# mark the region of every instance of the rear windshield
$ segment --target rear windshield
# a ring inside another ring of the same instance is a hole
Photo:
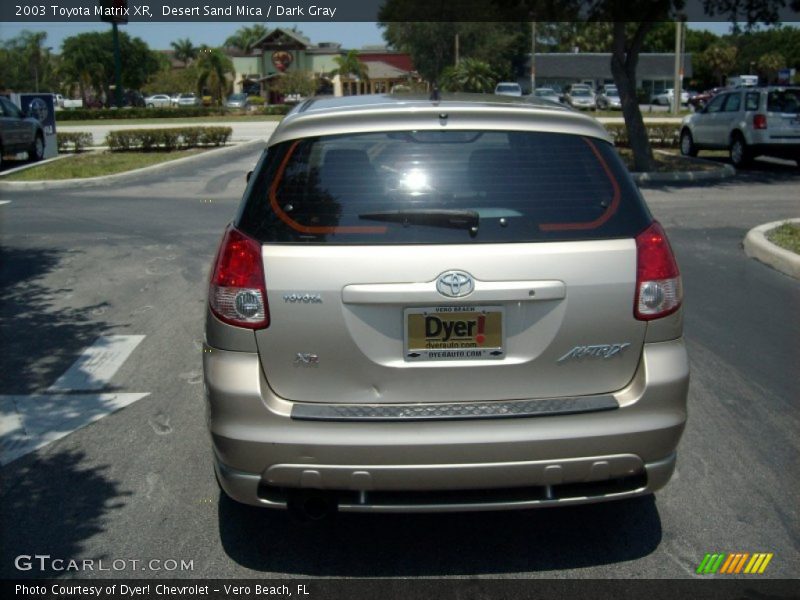
[[[241,230],[263,242],[378,244],[492,243],[630,237],[644,229],[652,219],[612,145],[600,140],[568,134],[495,131],[407,131],[319,137],[286,142],[271,147],[261,159],[248,186],[236,223]]]
[[[496,87],[497,91],[511,92],[515,92],[520,91],[521,87],[517,84],[501,84]]]
[[[769,92],[767,98],[767,110],[770,112],[776,112],[796,114],[800,111],[800,88],[792,88],[781,90],[774,90]]]

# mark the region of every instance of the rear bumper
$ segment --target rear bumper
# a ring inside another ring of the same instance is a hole
[[[335,492],[340,511],[421,511],[502,509],[595,502],[650,493],[667,484],[674,468],[676,448],[685,424],[689,365],[681,339],[646,345],[634,380],[624,389],[613,395],[620,407],[610,410],[565,415],[471,420],[363,422],[305,421],[289,417],[294,404],[274,396],[265,380],[256,354],[205,349],[204,364],[209,428],[213,442],[216,472],[224,491],[234,499],[247,504],[285,508],[288,490],[307,489]]]

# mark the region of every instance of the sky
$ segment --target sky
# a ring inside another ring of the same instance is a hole
[[[189,37],[195,45],[206,44],[213,47],[219,46],[240,27],[253,25],[253,22],[202,23],[198,22],[182,23],[177,28],[175,23],[148,23],[132,22],[119,28],[133,37],[141,37],[153,50],[170,49],[170,42],[180,38]],[[348,23],[340,22],[305,22],[297,24],[299,30],[314,43],[329,41],[341,43],[343,47],[349,49],[353,48],[358,49],[366,45],[384,44],[380,30],[375,23],[365,22]],[[47,31],[46,47],[52,47],[54,52],[58,53],[63,39],[80,33],[94,31],[106,31],[110,29],[110,25],[103,23],[16,23],[0,22],[0,41],[14,37],[24,30]],[[290,23],[276,23],[275,26],[290,28],[296,24]]]
[[[175,23],[148,23],[132,22],[122,27],[130,36],[142,38],[153,50],[170,49],[170,42],[180,38],[189,37],[195,45],[206,44],[210,46],[219,46],[240,27],[253,24],[252,22],[242,23],[182,23],[178,29]],[[345,49],[359,49],[367,45],[379,45],[385,43],[382,37],[382,31],[376,23],[366,22],[345,23],[341,22],[305,22],[297,24],[299,30],[314,43],[329,41],[341,43]],[[111,27],[104,23],[16,23],[0,22],[0,40],[10,39],[26,29],[33,31],[44,31],[48,33],[44,47],[51,47],[55,53],[59,53],[61,44],[66,37],[89,31],[106,31]],[[717,34],[726,34],[729,29],[729,23],[689,23],[691,29],[707,29]],[[291,28],[294,23],[276,23],[276,26]]]

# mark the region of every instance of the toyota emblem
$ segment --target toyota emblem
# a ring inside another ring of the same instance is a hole
[[[436,286],[438,291],[444,296],[456,298],[469,295],[474,289],[474,280],[470,275],[462,271],[448,271],[438,277]]]

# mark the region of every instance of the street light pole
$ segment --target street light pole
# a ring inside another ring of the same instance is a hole
[[[123,99],[122,98],[121,71],[121,53],[119,39],[118,25],[116,21],[112,21],[112,27],[113,45],[115,80],[115,103],[118,108],[122,108]]]
[[[536,43],[536,22],[531,22],[531,65],[530,70],[531,90],[531,94],[534,94],[536,86],[536,72],[535,65]]]
[[[676,21],[675,48],[674,79],[673,88],[672,110],[673,114],[678,114],[681,106],[683,67],[683,58],[682,56],[683,42],[684,20],[680,19]]]

